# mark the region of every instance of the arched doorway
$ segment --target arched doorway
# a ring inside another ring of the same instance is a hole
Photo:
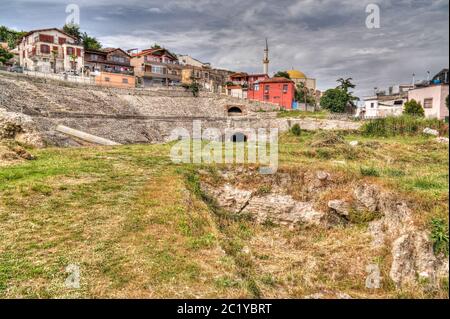
[[[247,142],[247,136],[244,134],[239,132],[232,135],[231,140],[234,143],[240,143]]]
[[[243,114],[242,110],[238,107],[234,106],[228,109],[228,115],[231,116],[239,116]]]

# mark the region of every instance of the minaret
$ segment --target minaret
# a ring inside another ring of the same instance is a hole
[[[264,70],[264,74],[268,75],[269,73],[269,53],[268,40],[266,37],[266,46],[264,52],[264,58],[263,62]]]

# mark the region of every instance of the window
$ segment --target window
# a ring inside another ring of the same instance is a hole
[[[403,100],[398,100],[394,102],[394,105],[403,105]]]
[[[265,93],[268,93],[270,89],[270,85],[265,85],[264,88]]]
[[[67,47],[67,51],[66,49],[67,55],[72,56],[70,55],[74,55],[74,50],[75,52],[74,48],[70,47]]]
[[[122,81],[123,84],[128,84],[129,83],[127,78],[123,78]]]
[[[152,66],[152,73],[161,74],[165,74],[165,70],[164,67],[158,66]]]
[[[424,108],[427,109],[431,109],[433,106],[433,98],[427,98],[429,99],[425,99],[424,102]]]
[[[265,101],[269,101],[270,97],[269,95],[264,95],[264,99]]]
[[[375,103],[372,102],[370,105],[372,109],[373,108],[375,107]]]
[[[254,91],[259,91],[259,84],[254,84]]]
[[[50,54],[50,46],[46,45],[41,45],[41,54]]]
[[[288,84],[284,84],[283,87],[283,93],[285,93],[285,95],[288,91]]]
[[[93,61],[98,61],[99,60],[99,56],[95,54],[91,54],[90,59]]]
[[[113,56],[111,57],[112,61],[120,63],[125,63],[125,58],[120,56]]]

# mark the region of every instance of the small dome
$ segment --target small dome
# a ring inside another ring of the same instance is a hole
[[[305,79],[307,78],[305,74],[303,72],[296,70],[289,70],[291,71],[287,71],[287,72],[289,75],[291,79]]]

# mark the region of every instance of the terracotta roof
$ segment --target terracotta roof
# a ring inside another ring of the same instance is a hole
[[[262,83],[295,83],[292,80],[281,77],[275,77],[259,82]]]
[[[34,30],[30,31],[23,36],[22,38],[30,35],[37,32],[52,31],[57,31],[75,40],[79,40],[77,38],[73,36],[68,34],[62,30],[57,28],[49,28],[47,29],[42,29]]]
[[[134,57],[139,57],[145,55],[152,54],[159,51],[165,51],[168,55],[172,56],[176,61],[178,58],[177,56],[171,53],[171,52],[164,48],[158,48],[156,49],[148,49],[142,50],[142,51],[132,55]]]
[[[239,72],[237,73],[231,74],[230,77],[247,77],[248,75],[248,74],[243,72]]]

